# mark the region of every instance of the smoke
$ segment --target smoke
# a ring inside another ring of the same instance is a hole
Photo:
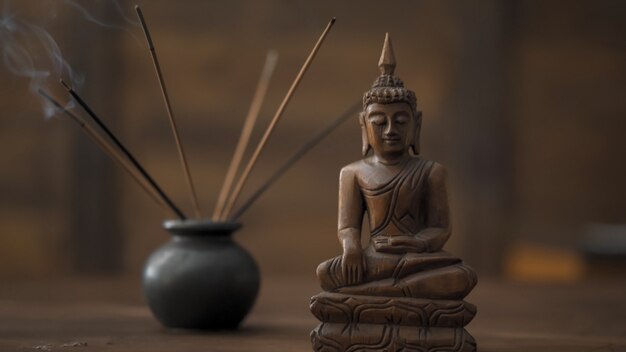
[[[75,1],[71,0],[64,0],[64,3],[68,5],[78,11],[84,19],[88,21],[104,28],[119,30],[124,31],[140,43],[139,39],[137,38],[135,34],[122,25],[116,24],[107,23],[97,18],[90,12],[86,8]],[[111,0],[113,6],[122,19],[128,24],[139,27],[140,25],[137,20],[132,20],[127,14],[119,0]]]
[[[57,80],[61,77],[67,77],[76,87],[84,84],[84,77],[74,71],[63,57],[60,47],[51,35],[44,28],[16,18],[8,12],[8,7],[5,3],[0,21],[0,46],[3,64],[8,71],[17,76],[29,79],[29,90],[34,93],[39,89],[45,87],[49,79]],[[56,109],[47,101],[42,99],[44,116],[48,118],[54,115]]]
[[[50,33],[41,25],[20,18],[10,10],[10,1],[3,1],[2,11],[0,15],[0,53],[2,62],[5,68],[15,76],[22,77],[29,80],[29,90],[38,96],[37,91],[45,88],[49,83],[56,84],[60,77],[71,83],[74,88],[78,88],[84,84],[85,77],[74,70],[63,56],[60,46]],[[112,24],[98,18],[76,1],[71,0],[51,1],[53,6],[46,10],[45,18],[39,18],[36,22],[46,22],[55,18],[58,5],[64,5],[73,12],[77,12],[80,18],[104,28],[123,31],[127,33],[140,43],[139,39],[128,29],[126,25],[139,26],[138,22],[133,20],[129,17],[120,0],[108,0],[106,5],[115,10],[124,24]],[[42,99],[44,117],[49,118],[57,112],[56,108],[45,99]],[[65,108],[69,109],[74,106],[72,99]]]

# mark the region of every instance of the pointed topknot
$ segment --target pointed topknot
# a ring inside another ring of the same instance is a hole
[[[386,33],[385,39],[380,59],[378,65],[380,69],[382,75],[393,75],[396,65],[395,57],[389,33]]]

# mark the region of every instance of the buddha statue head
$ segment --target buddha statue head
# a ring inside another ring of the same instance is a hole
[[[363,144],[362,151],[364,157],[373,148],[376,154],[392,153],[397,154],[411,153],[415,155],[419,154],[419,136],[421,125],[421,112],[417,111],[416,97],[414,92],[405,88],[403,82],[393,74],[396,66],[395,58],[389,34],[387,32],[381,56],[378,65],[382,74],[374,82],[371,88],[363,95],[363,110],[359,116],[362,133],[362,140]]]

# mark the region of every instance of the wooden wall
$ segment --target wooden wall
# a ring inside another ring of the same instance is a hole
[[[310,136],[360,98],[379,73],[376,66],[385,32],[391,33],[398,63],[397,73],[415,93],[424,116],[422,154],[449,167],[455,232],[447,249],[462,256],[483,275],[499,275],[510,247],[527,242],[575,249],[586,222],[624,222],[624,167],[618,162],[626,146],[622,136],[626,108],[622,99],[626,81],[624,69],[624,4],[608,1],[579,1],[571,3],[528,1],[463,3],[452,1],[378,2],[284,1],[176,2],[160,0],[140,2],[152,32],[205,216],[211,212],[268,49],[276,49],[281,56],[252,141],[257,141],[327,21],[334,15],[338,21],[301,84],[262,157],[244,194],[249,194]],[[167,217],[118,167],[110,162],[74,127],[62,119],[44,120],[25,82],[0,69],[0,99],[5,113],[1,123],[0,215],[7,230],[0,235],[0,275],[39,275],[51,273],[119,273],[137,277],[148,254],[169,238],[159,225]],[[123,15],[135,19],[131,2],[121,1],[122,14],[111,3],[80,2],[106,24],[123,25],[126,30],[99,26],[84,19],[73,7],[53,3],[60,16],[46,25],[62,47],[67,58],[87,79],[79,90],[187,213],[193,213],[160,93],[140,28],[124,21]],[[245,225],[236,238],[256,256],[265,274],[296,274],[312,276],[318,262],[340,253],[336,232],[337,179],[340,167],[360,157],[359,127],[356,118],[342,126],[283,177],[242,219]],[[44,15],[28,9],[28,2],[13,3],[17,12],[36,20]],[[49,85],[61,96],[53,79]]]

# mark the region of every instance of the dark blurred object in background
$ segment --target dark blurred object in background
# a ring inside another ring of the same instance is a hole
[[[626,224],[617,225],[609,224],[592,224],[589,225],[582,242],[582,248],[587,264],[589,276],[594,277],[599,277],[614,276],[618,277],[626,272]]]

